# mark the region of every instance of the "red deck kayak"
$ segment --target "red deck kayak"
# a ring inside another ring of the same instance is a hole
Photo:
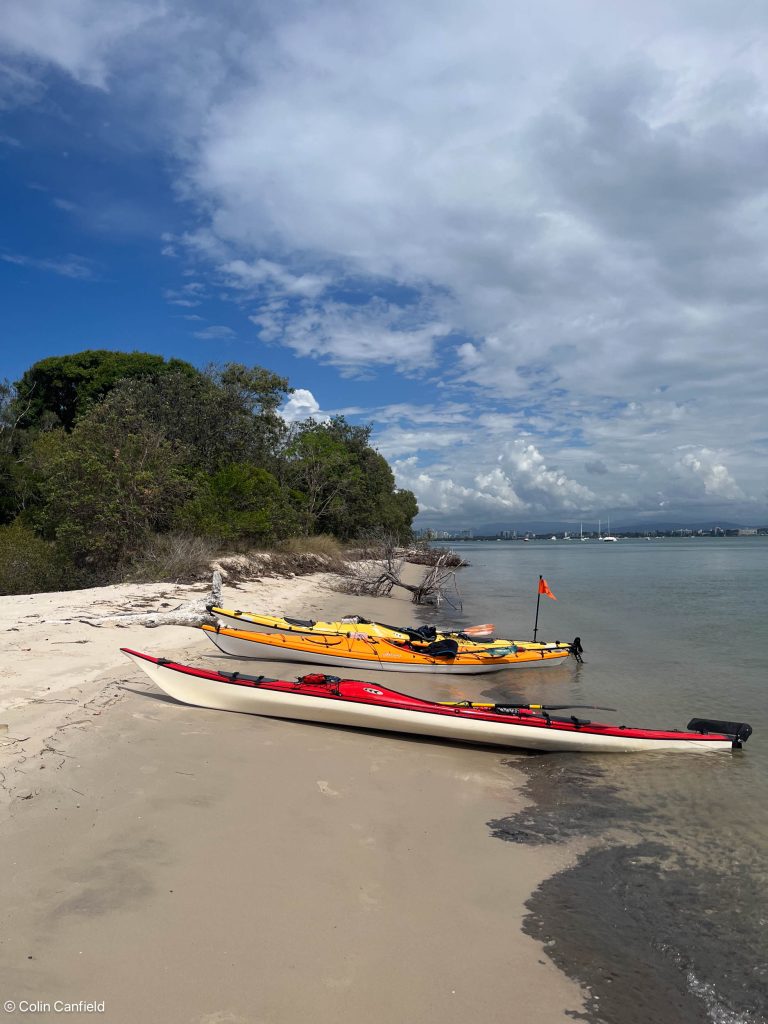
[[[693,718],[685,731],[637,728],[590,721],[574,716],[555,716],[544,705],[492,705],[471,703],[445,704],[403,694],[375,683],[311,673],[293,682],[192,667],[127,649],[121,650],[167,694],[185,703],[209,708],[371,729],[425,735],[466,742],[553,751],[610,752],[729,750],[740,747],[752,732],[747,724]]]

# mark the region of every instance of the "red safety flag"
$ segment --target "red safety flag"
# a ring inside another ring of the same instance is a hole
[[[545,579],[542,577],[539,581],[538,593],[547,596],[554,600],[558,600],[555,596],[551,591]]]

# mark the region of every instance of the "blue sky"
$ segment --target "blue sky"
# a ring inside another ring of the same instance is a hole
[[[0,171],[4,211],[0,239],[3,375],[13,380],[38,358],[96,347],[145,350],[204,364],[232,360],[262,365],[287,376],[297,391],[285,415],[345,413],[354,421],[375,423],[374,441],[421,503],[420,525],[464,527],[487,523],[584,522],[611,517],[612,524],[723,520],[755,525],[768,521],[768,455],[765,274],[768,263],[767,11],[760,5],[688,2],[631,5],[544,0],[535,7],[495,0],[392,3],[202,3],[174,0],[8,0],[0,28]]]

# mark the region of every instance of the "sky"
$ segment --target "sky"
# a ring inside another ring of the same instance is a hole
[[[373,423],[373,443],[420,502],[417,526],[459,530],[491,523],[524,529],[529,523],[596,524],[768,523],[768,287],[768,7],[757,0],[648,0],[635,4],[592,0],[392,0],[385,5],[368,0],[219,0],[5,0],[0,28],[0,259],[2,376],[15,381],[36,359],[94,348],[148,351],[205,364],[237,361],[285,374],[296,391],[283,411],[288,419],[342,414],[355,423]]]

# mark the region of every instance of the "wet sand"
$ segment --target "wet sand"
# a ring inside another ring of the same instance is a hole
[[[571,850],[516,847],[492,839],[487,823],[522,808],[522,776],[509,767],[503,752],[186,707],[164,697],[116,651],[124,645],[205,665],[221,659],[207,639],[191,629],[61,627],[9,632],[14,601],[30,616],[96,599],[123,601],[122,593],[0,598],[3,667],[17,673],[2,680],[19,707],[2,713],[5,792],[0,868],[4,914],[0,955],[3,1000],[51,1003],[51,1011],[4,1014],[7,1020],[60,1019],[53,1001],[105,1003],[92,1016],[116,1024],[161,1021],[171,1024],[299,1024],[306,1022],[542,1022],[566,1021],[583,1008],[583,991],[554,967],[539,942],[522,932],[525,903],[541,880],[572,863]],[[404,623],[419,618],[406,598],[360,600],[332,591],[322,576],[224,587],[225,604],[308,615],[358,613]],[[482,681],[391,675],[387,682],[429,696],[480,692]],[[277,665],[258,662],[249,668],[278,675]],[[30,704],[34,693],[40,696],[72,704]]]

